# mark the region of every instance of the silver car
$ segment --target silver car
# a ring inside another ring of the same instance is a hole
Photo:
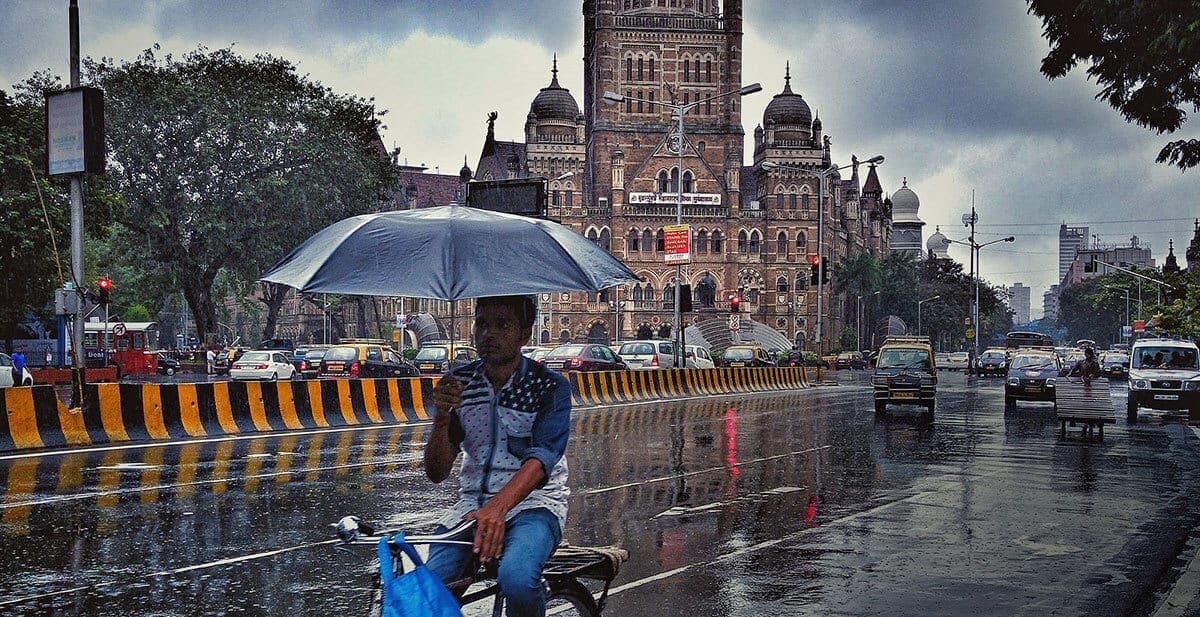
[[[674,351],[673,341],[654,340],[638,340],[626,342],[621,345],[617,355],[633,370],[648,369],[675,368]]]

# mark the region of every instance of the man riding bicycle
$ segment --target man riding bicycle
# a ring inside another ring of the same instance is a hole
[[[547,599],[541,582],[544,565],[559,543],[567,511],[567,464],[564,456],[569,434],[571,387],[562,376],[521,355],[519,348],[529,340],[537,309],[532,300],[522,295],[477,299],[474,332],[480,360],[454,370],[441,379],[434,390],[435,417],[424,455],[427,476],[437,484],[447,478],[460,450],[465,456],[460,468],[460,500],[439,522],[438,534],[464,519],[475,519],[476,527],[461,538],[473,541],[471,546],[442,544],[432,545],[426,565],[446,583],[462,578],[472,564],[472,553],[483,563],[499,560],[497,581],[506,600],[508,617],[543,616]]]

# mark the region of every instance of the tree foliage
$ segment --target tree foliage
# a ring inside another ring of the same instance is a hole
[[[87,70],[105,91],[110,170],[127,206],[115,214],[113,245],[126,248],[133,263],[154,264],[158,283],[181,288],[195,319],[199,336],[217,332],[213,287],[218,273],[225,269],[249,287],[258,276],[315,231],[347,216],[380,210],[396,183],[397,173],[378,140],[379,113],[371,100],[338,94],[298,73],[290,61],[264,54],[245,59],[230,49],[199,49],[180,58],[158,55],[156,46],[130,61],[88,61]],[[282,294],[268,295],[268,337],[272,331]]]
[[[1194,2],[1107,0],[1028,0],[1030,13],[1040,18],[1051,49],[1042,62],[1041,72],[1050,79],[1060,78],[1082,63],[1088,67],[1086,73],[1102,87],[1096,96],[1116,109],[1126,120],[1161,134],[1173,134],[1185,124],[1188,110],[1200,112],[1200,4]],[[1200,140],[1178,139],[1167,143],[1157,156],[1157,162],[1171,164],[1186,170],[1200,163]]]
[[[1161,294],[1154,283],[1143,281],[1141,288],[1141,306],[1139,311],[1139,279],[1131,275],[1119,272],[1088,279],[1066,287],[1060,292],[1057,325],[1066,330],[1068,340],[1091,339],[1102,345],[1120,341],[1121,326],[1136,320],[1156,321],[1159,329],[1170,334],[1192,338],[1200,338],[1200,289],[1187,273],[1164,274],[1152,269],[1140,270],[1143,275],[1164,281],[1174,289],[1165,289]],[[1126,310],[1130,316],[1126,322]]]

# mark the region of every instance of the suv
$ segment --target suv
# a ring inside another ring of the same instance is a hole
[[[630,369],[648,369],[675,368],[674,342],[666,340],[636,340],[626,342],[621,345],[617,353]]]
[[[387,346],[370,344],[348,344],[330,347],[320,361],[319,377],[324,378],[371,378],[414,377],[419,375],[417,368],[405,360],[394,350]]]
[[[976,374],[982,376],[996,375],[997,376],[1003,376],[1007,374],[1009,365],[1009,358],[1007,350],[996,348],[992,348],[984,351],[976,362]]]
[[[1056,380],[1062,369],[1061,361],[1053,350],[1019,349],[1011,362],[1005,385],[1005,409],[1012,409],[1018,400],[1045,401],[1056,402]]]
[[[935,400],[937,380],[935,359],[928,337],[908,336],[888,337],[881,347],[872,379],[875,413],[877,417],[883,415],[887,404],[906,404],[925,406],[932,415],[935,409]]]
[[[751,345],[733,345],[725,349],[720,359],[718,366],[739,368],[740,367],[768,367],[775,366],[775,362],[771,358],[763,347]]]
[[[1139,406],[1162,409],[1178,410],[1187,409],[1193,417],[1200,416],[1200,351],[1194,342],[1175,339],[1143,339],[1135,342],[1130,352],[1131,360],[1127,409],[1127,421],[1136,423]]]
[[[414,362],[422,375],[439,375],[478,359],[479,355],[475,348],[464,343],[440,343],[423,346],[414,357]]]

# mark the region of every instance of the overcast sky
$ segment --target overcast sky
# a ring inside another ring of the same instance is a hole
[[[1133,233],[1151,245],[1160,266],[1173,237],[1181,263],[1197,215],[1196,174],[1153,163],[1166,138],[1124,123],[1115,111],[1094,99],[1096,88],[1081,71],[1050,83],[1037,70],[1048,48],[1039,23],[1020,0],[871,1],[745,0],[743,82],[761,82],[765,92],[745,98],[745,128],[749,139],[770,97],[782,89],[785,62],[791,62],[792,86],[819,112],[838,163],[882,153],[888,160],[879,170],[884,189],[893,193],[905,178],[920,198],[926,239],[938,224],[951,239],[965,239],[961,218],[974,200],[980,217],[980,242],[1015,234],[1017,242],[982,249],[982,275],[995,284],[1021,282],[1033,287],[1033,317],[1041,315],[1041,293],[1056,280],[1058,224],[1088,225],[1101,242],[1126,244]],[[230,46],[249,56],[263,50],[295,61],[302,72],[338,91],[373,98],[387,111],[385,144],[400,147],[403,159],[455,174],[466,157],[473,169],[478,159],[488,111],[499,110],[498,138],[521,141],[530,101],[549,82],[552,53],[559,55],[560,83],[582,99],[582,3],[570,0],[275,0],[80,0],[82,54],[127,59],[157,42],[169,53]],[[0,0],[0,87],[6,88],[40,69],[68,75],[67,0]],[[966,263],[968,249],[954,245],[950,255]],[[1180,136],[1196,138],[1196,131],[1187,126]]]

